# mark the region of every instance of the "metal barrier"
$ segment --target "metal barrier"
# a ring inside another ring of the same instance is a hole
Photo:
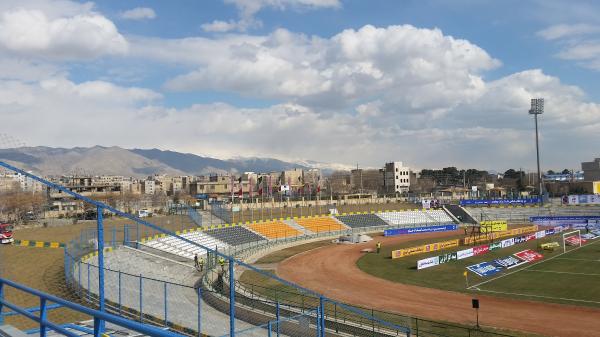
[[[16,283],[6,279],[0,278],[0,317],[15,313],[26,317],[34,321],[39,323],[40,336],[45,337],[48,330],[52,330],[69,337],[79,337],[80,335],[71,331],[60,325],[52,322],[48,320],[48,311],[53,303],[61,306],[93,317],[94,323],[94,328],[93,333],[94,337],[100,337],[103,332],[103,323],[108,322],[149,336],[166,337],[177,337],[181,335],[172,332],[163,330],[153,326],[142,324],[114,315],[85,307]],[[14,289],[39,298],[40,304],[39,310],[39,315],[34,315],[32,311],[18,306],[6,300],[3,295],[6,287],[10,287]],[[1,313],[4,307],[11,309],[13,312]]]

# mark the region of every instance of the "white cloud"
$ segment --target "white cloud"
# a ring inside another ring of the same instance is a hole
[[[154,10],[152,8],[144,7],[137,7],[132,9],[124,11],[125,12],[120,13],[120,17],[124,19],[133,20],[143,20],[152,19],[156,18],[156,14]]]
[[[600,25],[580,23],[578,24],[563,24],[551,26],[538,32],[538,35],[547,40],[555,41],[562,47],[556,56],[561,59],[574,61],[583,67],[595,70],[600,71]]]
[[[554,25],[540,31],[537,34],[547,40],[553,40],[568,37],[577,36],[596,33],[600,33],[600,26],[596,25],[584,24],[575,24],[571,25],[567,24],[561,24],[557,25]]]
[[[226,32],[236,30],[244,32],[249,29],[262,26],[262,22],[254,17],[261,10],[267,7],[274,8],[282,11],[291,8],[297,10],[313,10],[323,8],[338,8],[342,6],[339,0],[225,0],[226,3],[235,5],[238,10],[240,19],[237,21],[228,21],[216,20],[210,23],[206,23],[201,26],[205,31],[212,32]]]
[[[210,39],[190,39],[163,41],[132,41],[132,53],[166,61],[174,60],[198,67],[194,70],[169,80],[165,88],[178,91],[209,90],[230,91],[252,97],[286,100],[294,100],[305,105],[328,107],[352,105],[356,101],[369,99],[374,96],[384,97],[387,104],[410,111],[435,111],[478,96],[485,86],[480,74],[499,65],[499,61],[492,58],[482,49],[468,41],[446,36],[438,29],[419,29],[409,25],[378,28],[368,25],[356,30],[346,30],[328,39],[314,36],[307,36],[280,29],[266,36],[232,35]]]
[[[120,34],[114,24],[102,15],[92,12],[74,13],[75,9],[71,8],[68,16],[61,16],[55,10],[47,13],[39,9],[19,7],[5,10],[0,13],[0,50],[4,49],[5,53],[38,58],[43,57],[62,60],[95,58],[102,55],[123,54],[127,51],[128,44],[124,37]],[[81,10],[89,10],[89,7],[77,7]]]

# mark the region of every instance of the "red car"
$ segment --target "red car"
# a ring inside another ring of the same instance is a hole
[[[11,224],[5,223],[0,223],[0,243],[3,244],[9,244],[13,242],[14,241],[13,236],[13,227]]]

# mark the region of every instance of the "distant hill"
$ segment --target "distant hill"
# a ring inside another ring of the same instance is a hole
[[[296,168],[308,168],[314,166],[288,162],[270,158],[241,158],[226,160],[200,156],[193,154],[153,149],[125,149],[118,147],[107,147],[97,146],[86,148],[78,147],[69,149],[61,148],[43,147],[24,147],[9,149],[0,149],[0,160],[35,173],[45,175],[79,174],[100,175],[118,175],[140,177],[156,174],[187,175],[198,175],[211,173],[242,172],[249,171],[258,172],[279,171]],[[319,168],[326,168],[327,164],[319,163]]]

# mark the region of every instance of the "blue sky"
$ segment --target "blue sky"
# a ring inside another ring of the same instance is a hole
[[[464,166],[491,169],[514,167],[534,168],[532,124],[527,112],[530,97],[546,97],[548,111],[542,118],[542,161],[550,168],[578,168],[579,162],[597,156],[597,142],[592,142],[600,125],[600,93],[597,89],[600,61],[600,5],[591,1],[422,1],[294,0],[124,1],[8,0],[0,5],[0,90],[0,116],[5,117],[0,132],[15,133],[28,144],[58,146],[116,145],[126,147],[156,147],[219,157],[254,156],[378,166],[389,160],[401,160],[414,167]]]

